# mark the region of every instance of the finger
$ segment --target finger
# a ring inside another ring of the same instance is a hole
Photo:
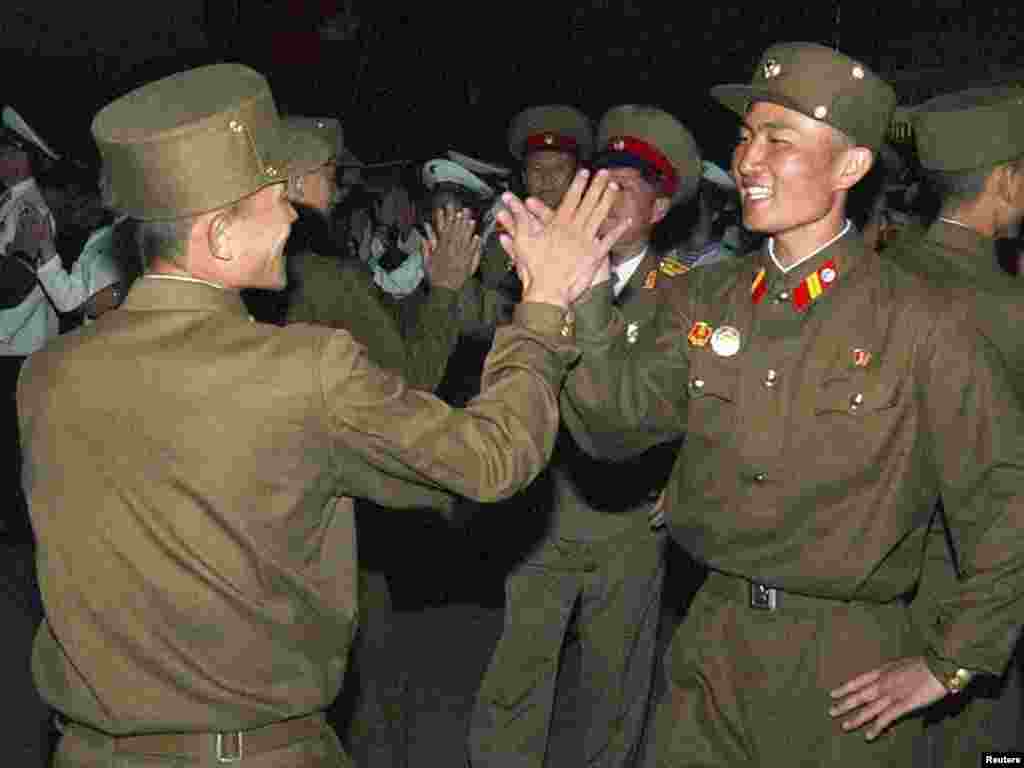
[[[501,228],[505,232],[499,232],[499,242],[501,234],[507,234],[514,237],[516,233],[514,217],[509,211],[503,210],[496,213],[496,218]]]
[[[882,670],[876,669],[852,679],[839,688],[832,690],[829,695],[833,698],[841,698],[860,690],[866,686],[876,683],[880,679]]]
[[[576,174],[557,209],[554,215],[563,221],[567,221],[574,214],[582,199],[586,189],[590,175],[588,169],[580,169]]]
[[[603,235],[598,237],[598,243],[600,249],[605,255],[611,250],[632,224],[633,218],[629,217],[617,223],[611,230],[610,230]]]
[[[594,176],[586,190],[577,207],[577,217],[580,222],[588,222],[600,204],[611,181],[611,177],[606,169],[601,169]]]
[[[479,235],[474,235],[472,243],[473,255],[470,273],[475,273],[479,267],[482,256],[482,240]]]
[[[501,198],[506,207],[507,211],[498,212],[503,225],[514,237],[531,230],[531,226],[538,221],[518,197],[511,193],[505,193]],[[503,217],[506,212],[511,215],[512,227],[508,227],[509,220]]]
[[[842,724],[843,731],[851,731],[856,730],[873,721],[891,704],[891,700],[884,696],[863,709],[853,717],[843,721]]]
[[[596,204],[583,221],[584,231],[589,237],[594,237],[604,223],[620,193],[620,186],[615,182],[609,182]]]
[[[542,224],[546,225],[554,218],[555,212],[551,209],[540,199],[531,197],[527,199],[525,204],[527,208]]]
[[[870,704],[880,698],[880,692],[876,686],[872,686],[868,688],[862,689],[843,698],[831,706],[828,713],[833,717],[839,717],[848,713],[864,705]]]
[[[910,708],[906,706],[894,705],[888,707],[880,713],[872,724],[868,728],[865,733],[866,740],[873,740],[882,733],[894,722],[905,714],[909,712]]]

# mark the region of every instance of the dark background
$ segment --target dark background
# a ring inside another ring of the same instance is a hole
[[[897,86],[902,104],[914,103],[935,93],[991,82],[1024,81],[1024,54],[1019,27],[1024,15],[1016,2],[985,4],[963,0],[789,3],[661,2],[654,0],[601,0],[461,4],[404,3],[387,0],[179,0],[171,5],[105,0],[71,4],[61,0],[6,0],[0,43],[0,100],[15,107],[52,146],[89,164],[96,160],[88,129],[97,108],[140,83],[192,66],[224,60],[243,61],[268,75],[282,111],[341,117],[350,147],[363,161],[421,160],[450,148],[500,163],[511,163],[503,140],[510,117],[525,106],[549,102],[572,102],[596,118],[608,107],[623,102],[652,102],[678,115],[694,132],[709,158],[724,164],[735,131],[733,118],[706,95],[711,84],[747,81],[763,48],[779,40],[809,40],[835,46],[869,64]]]

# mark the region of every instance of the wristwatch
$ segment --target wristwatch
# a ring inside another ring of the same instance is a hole
[[[930,654],[925,657],[926,663],[933,675],[946,689],[951,694],[958,694],[966,688],[973,678],[975,673],[967,669],[958,666],[954,663]]]

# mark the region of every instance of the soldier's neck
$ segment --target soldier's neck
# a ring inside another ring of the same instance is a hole
[[[637,242],[627,244],[621,247],[617,246],[610,251],[610,262],[613,267],[618,266],[643,252],[649,245],[649,240],[643,239]]]
[[[1008,229],[1008,222],[1003,223],[997,205],[991,204],[983,195],[973,201],[956,205],[944,205],[941,210],[939,216],[943,220],[957,224],[989,238],[995,238],[1003,235]]]

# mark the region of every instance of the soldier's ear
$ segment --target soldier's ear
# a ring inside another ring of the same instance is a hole
[[[836,190],[849,190],[865,177],[872,167],[875,159],[874,153],[871,149],[861,146],[853,146],[841,150],[838,159]]]
[[[232,217],[226,210],[216,214],[210,222],[207,234],[210,252],[216,258],[222,261],[230,261],[234,258],[231,246],[231,229]]]

